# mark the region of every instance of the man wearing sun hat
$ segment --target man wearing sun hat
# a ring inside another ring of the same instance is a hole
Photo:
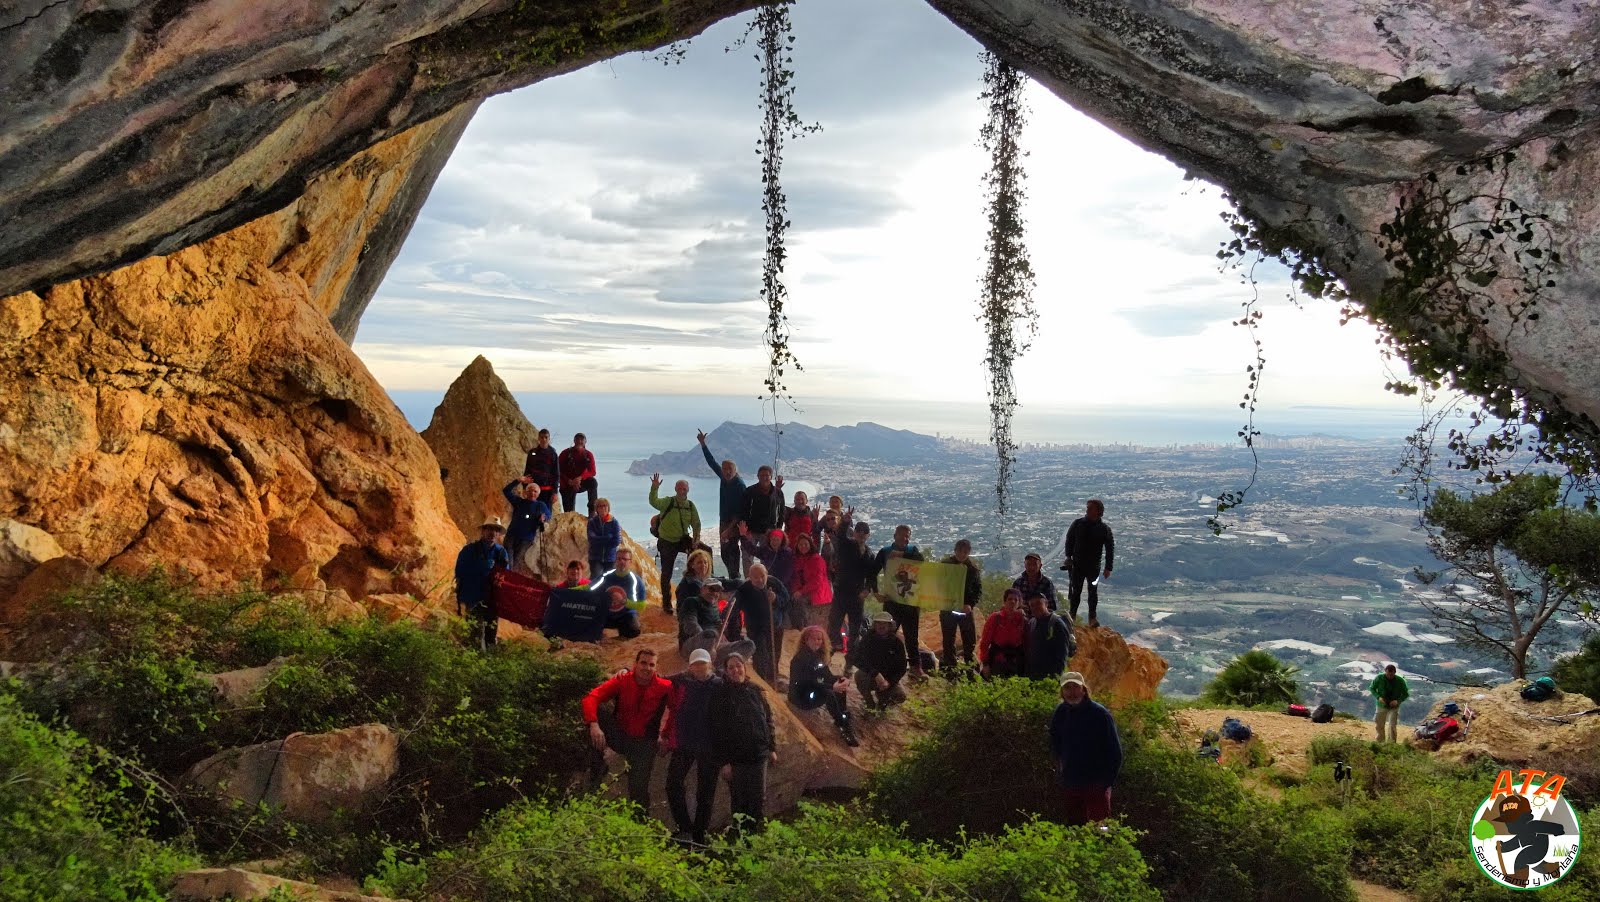
[[[506,530],[497,517],[481,524],[479,538],[465,545],[458,554],[455,569],[456,595],[459,616],[463,611],[472,618],[474,643],[483,649],[495,644],[497,633],[497,614],[494,608],[491,588],[491,575],[496,568],[502,569],[510,567],[510,556],[499,540]]]
[[[1108,709],[1089,698],[1089,688],[1081,672],[1069,671],[1060,678],[1061,701],[1053,713],[1049,727],[1051,755],[1065,796],[1065,824],[1076,825],[1109,818],[1111,789],[1119,773],[1123,755],[1116,724]]]
[[[885,710],[888,706],[905,701],[906,696],[899,683],[908,670],[904,641],[897,635],[897,619],[888,611],[881,611],[872,618],[872,628],[857,642],[852,644],[846,660],[857,668],[855,678],[866,709]]]

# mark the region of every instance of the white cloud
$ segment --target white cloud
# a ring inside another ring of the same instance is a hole
[[[756,393],[763,377],[765,309],[757,301],[762,247],[754,47],[723,52],[743,31],[743,19],[721,23],[693,42],[683,65],[667,66],[641,56],[622,58],[491,100],[478,112],[364,320],[356,349],[390,388],[442,388],[478,353],[487,354],[514,389]],[[971,402],[984,400],[983,333],[973,318],[985,228],[979,178],[987,163],[975,140],[983,115],[978,45],[919,0],[812,0],[794,10],[798,112],[825,129],[788,146],[784,174],[793,228],[785,277],[796,352],[805,366],[788,384],[801,397],[871,396]],[[1230,326],[1252,290],[1220,267],[1214,252],[1226,237],[1220,194],[1032,86],[1026,137],[1029,243],[1036,271],[1040,333],[1015,371],[1024,403],[1170,405],[1225,412],[1236,406],[1253,352],[1244,330]],[[1267,362],[1264,403],[1406,407],[1382,392],[1386,375],[1368,326],[1340,326],[1332,305],[1289,306],[1281,267],[1258,271]]]

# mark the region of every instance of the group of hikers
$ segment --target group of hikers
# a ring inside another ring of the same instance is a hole
[[[662,610],[676,618],[678,643],[689,667],[669,680],[656,674],[656,651],[639,648],[632,668],[598,686],[584,702],[597,778],[604,774],[607,747],[627,761],[630,797],[647,808],[649,779],[656,755],[670,749],[667,797],[682,840],[702,842],[719,778],[728,780],[734,813],[761,823],[767,762],[776,760],[776,742],[765,694],[749,678],[752,671],[800,710],[826,709],[847,745],[859,744],[847,701],[852,681],[866,711],[881,711],[906,699],[902,681],[922,682],[930,669],[951,677],[1059,679],[1063,701],[1050,725],[1051,745],[1075,818],[1105,818],[1121,752],[1113,720],[1089,695],[1083,675],[1063,672],[1076,649],[1074,629],[1086,587],[1089,629],[1097,628],[1098,582],[1112,573],[1115,542],[1098,499],[1066,531],[1061,570],[1070,572],[1067,618],[1057,613],[1058,592],[1035,552],[978,630],[984,581],[970,541],[961,538],[939,562],[965,567],[960,603],[938,613],[943,647],[938,658],[920,648],[921,608],[884,596],[882,609],[867,622],[866,607],[880,576],[896,559],[927,560],[905,524],[895,527],[890,543],[872,548],[870,527],[835,495],[819,510],[801,490],[786,500],[783,477],[764,465],[748,485],[732,460],[716,460],[702,431],[696,439],[719,484],[716,549],[702,540],[703,524],[683,478],[662,498],[660,473],[652,476],[648,503],[658,512],[650,527],[659,557]],[[539,534],[551,518],[555,490],[569,511],[579,490],[589,493],[587,560],[568,560],[559,587],[605,592],[605,627],[624,639],[638,637],[646,590],[606,499],[599,497],[594,461],[582,433],[558,456],[543,429],[521,475],[502,490],[511,508],[509,527],[492,518],[459,554],[456,569],[458,603],[470,614],[480,644],[493,645],[497,618],[489,582],[496,568],[537,572]],[[788,629],[801,631],[785,680],[778,677],[779,659]],[[696,811],[687,808],[686,779],[697,774]],[[680,556],[685,559],[681,580],[671,583]],[[845,654],[844,670],[833,671],[832,658]],[[724,565],[721,577],[714,573],[713,550]]]

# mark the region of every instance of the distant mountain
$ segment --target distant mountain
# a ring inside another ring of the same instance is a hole
[[[812,427],[797,423],[781,424],[781,455],[783,460],[830,458],[845,458],[862,461],[879,460],[900,463],[926,462],[943,454],[944,443],[936,437],[890,428],[872,422],[862,422],[852,426]],[[716,460],[731,459],[739,464],[740,472],[751,479],[761,463],[773,461],[775,438],[771,426],[729,422],[723,423],[708,434],[708,444]],[[658,453],[629,465],[628,472],[633,475],[648,475],[656,472],[710,478],[712,474],[697,443],[687,451]]]

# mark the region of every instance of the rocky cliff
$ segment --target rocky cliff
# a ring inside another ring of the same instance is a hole
[[[495,373],[489,361],[480,354],[451,385],[421,436],[438,460],[450,515],[464,534],[474,535],[486,516],[497,516],[508,523],[510,510],[502,491],[506,483],[522,474],[527,450],[535,445],[538,431],[527,419],[504,382]]]
[[[1561,0],[1107,0],[929,0],[955,22],[1079,108],[1230,192],[1262,228],[1266,244],[1314,253],[1352,288],[1357,304],[1412,342],[1412,357],[1435,356],[1429,366],[1490,384],[1510,381],[1594,436],[1600,415],[1600,361],[1587,351],[1600,339],[1600,210],[1588,181],[1600,158],[1593,60],[1600,46],[1600,8]],[[752,0],[664,0],[660,3],[403,0],[380,5],[325,2],[267,5],[210,0],[133,4],[77,0],[22,0],[0,16],[0,279],[0,295],[45,286],[193,244],[291,203],[313,178],[373,144],[480,98],[623,52],[694,34],[710,22],[756,5]],[[1559,272],[1525,287],[1526,244],[1511,240],[1470,261],[1449,253],[1452,239],[1471,241],[1485,204],[1509,201],[1547,225],[1532,238],[1545,261],[1560,256]],[[1402,204],[1442,214],[1400,229],[1411,248],[1398,258],[1377,243]],[[1442,253],[1442,291],[1417,292],[1408,258]],[[361,305],[346,299],[333,314],[347,336]],[[1537,319],[1516,304],[1521,287],[1538,288]]]
[[[0,364],[9,375],[0,384],[0,467],[7,475],[0,497],[0,521],[14,521],[48,536],[64,553],[115,569],[139,569],[158,564],[187,570],[209,585],[251,580],[310,586],[319,581],[357,597],[375,591],[429,592],[446,580],[462,535],[448,516],[436,460],[329,321],[361,272],[361,247],[404,213],[417,179],[411,168],[465,121],[467,111],[422,125],[353,157],[289,206],[201,244],[114,271],[0,300]]]

